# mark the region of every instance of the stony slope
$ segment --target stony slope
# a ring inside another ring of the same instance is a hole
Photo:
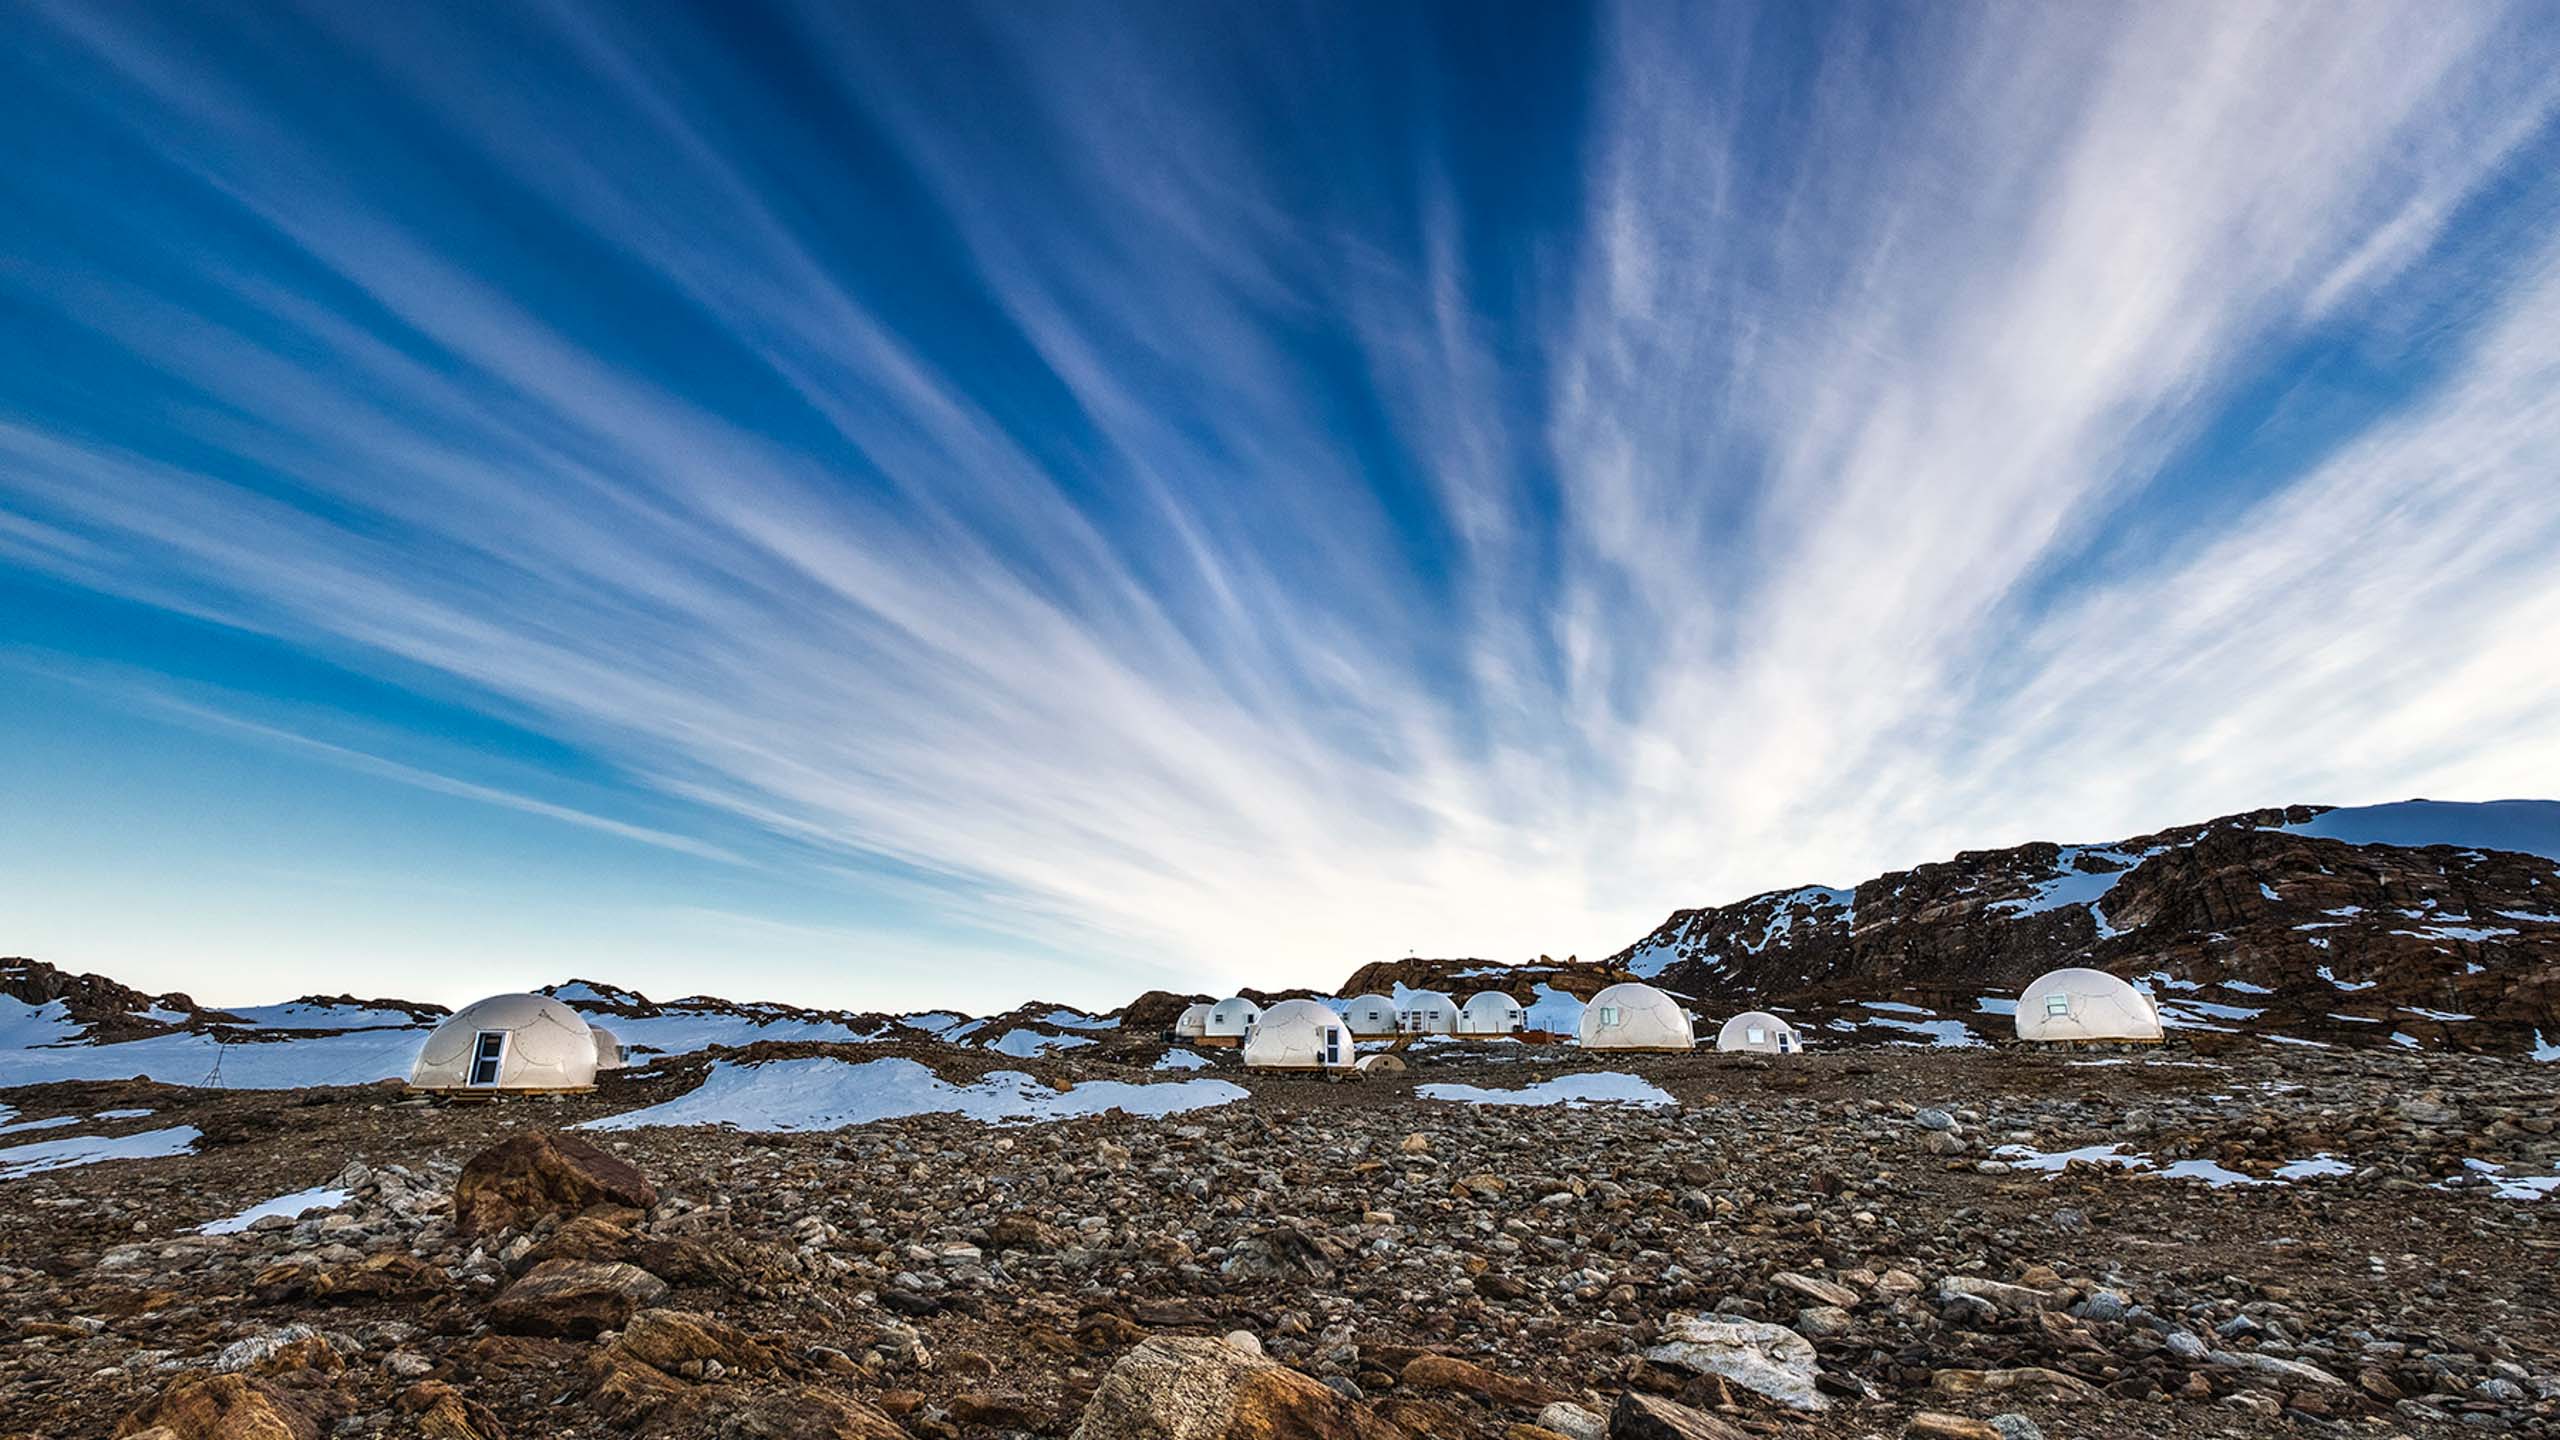
[[[1952,860],[1879,876],[1848,890],[1809,887],[1675,913],[1652,933],[1604,963],[1697,998],[1709,1014],[1756,1006],[1789,1009],[1826,1026],[1904,1025],[1902,1005],[1957,1019],[1985,1034],[2006,1029],[2001,1000],[2043,970],[2081,964],[2149,981],[2173,1026],[2247,1031],[2334,1043],[2395,1043],[2520,1053],[2560,1040],[2560,865],[2545,855],[2447,845],[2356,844],[2304,830],[2354,813],[2299,806],[2249,812],[2100,845],[2037,844],[1959,854]]]

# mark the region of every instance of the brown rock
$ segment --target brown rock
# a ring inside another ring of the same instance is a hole
[[[530,1132],[512,1137],[475,1155],[465,1166],[454,1191],[456,1229],[466,1236],[525,1226],[548,1215],[572,1216],[607,1205],[645,1210],[657,1201],[655,1188],[637,1169],[580,1137],[549,1132]]]
[[[1941,1370],[1931,1374],[1930,1389],[1941,1397],[1960,1398],[1979,1394],[2012,1391],[2040,1391],[2060,1395],[2095,1395],[2097,1388],[2074,1376],[2040,1367],[2019,1367],[2002,1370]]]
[[[507,1333],[589,1338],[603,1330],[617,1328],[668,1292],[666,1283],[643,1269],[628,1264],[554,1259],[542,1262],[503,1291],[491,1305],[487,1316],[492,1326]]]
[[[700,1392],[644,1362],[610,1351],[595,1357],[590,1365],[589,1403],[618,1430],[633,1431],[669,1412],[668,1419],[678,1424],[703,1410],[708,1403]]]
[[[122,1418],[113,1434],[126,1440],[157,1429],[181,1440],[317,1440],[322,1432],[319,1420],[273,1382],[258,1376],[194,1373],[180,1376],[153,1400]]]
[[[1520,1379],[1503,1376],[1469,1361],[1449,1356],[1424,1354],[1407,1363],[1399,1377],[1399,1384],[1416,1390],[1454,1390],[1500,1404],[1527,1406],[1542,1406],[1564,1397],[1560,1393]]]
[[[999,1396],[973,1392],[965,1392],[953,1398],[949,1406],[952,1419],[963,1425],[1015,1431],[1035,1431],[1043,1427],[1049,1418],[1046,1411],[1019,1397]]]
[[[1074,1440],[1401,1440],[1408,1433],[1304,1375],[1218,1340],[1158,1335],[1125,1354],[1104,1377],[1083,1412]]]
[[[714,1361],[733,1369],[771,1369],[777,1362],[771,1349],[739,1330],[707,1315],[672,1309],[647,1309],[634,1314],[623,1327],[615,1349],[662,1371],[675,1371],[689,1362]]]
[[[1915,1440],[2001,1440],[2000,1432],[1986,1421],[1939,1412],[1924,1411],[1913,1415],[1905,1427],[1904,1435]]]
[[[760,1396],[723,1416],[721,1435],[739,1440],[914,1440],[909,1431],[887,1415],[869,1405],[823,1387],[809,1386]]]
[[[1610,1414],[1608,1435],[1614,1440],[1751,1440],[1745,1433],[1717,1418],[1668,1399],[1630,1391],[1622,1394]]]
[[[425,1440],[507,1440],[507,1431],[487,1407],[461,1394],[449,1384],[427,1379],[412,1386],[398,1398],[398,1409],[414,1417],[412,1422]]]

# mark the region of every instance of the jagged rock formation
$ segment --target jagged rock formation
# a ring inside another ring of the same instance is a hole
[[[2327,807],[2259,810],[2098,846],[2029,845],[1973,853],[1868,880],[1851,891],[1809,887],[1675,913],[1651,934],[1607,962],[1699,999],[1709,1011],[1764,1006],[1856,1019],[1864,1001],[1897,1002],[1960,1017],[1989,1032],[2007,1027],[1995,1003],[2046,969],[2082,964],[2151,983],[2173,1025],[2249,1030],[2331,1042],[2398,1042],[2513,1052],[2560,1034],[2560,867],[2544,856],[2446,846],[2355,845],[2275,827],[2308,823]]]

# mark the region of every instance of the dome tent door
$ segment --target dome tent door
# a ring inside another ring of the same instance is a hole
[[[499,1083],[503,1070],[503,1063],[508,1035],[504,1030],[479,1031],[475,1039],[473,1060],[467,1083],[473,1086],[493,1086]]]

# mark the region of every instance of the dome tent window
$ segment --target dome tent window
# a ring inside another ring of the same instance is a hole
[[[1621,1012],[1617,1006],[1604,1006],[1598,1008],[1599,1024],[1604,1027],[1615,1027],[1621,1023]]]

